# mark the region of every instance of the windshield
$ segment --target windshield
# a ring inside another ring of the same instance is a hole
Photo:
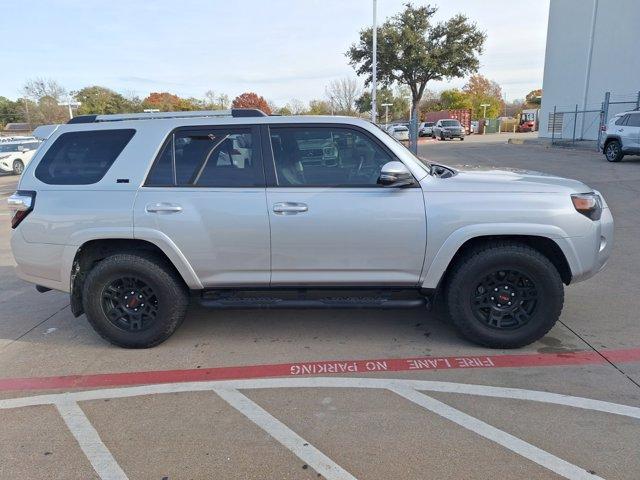
[[[14,144],[0,144],[0,152],[5,152],[3,153],[10,152],[17,152],[18,150],[18,146],[20,145]]]
[[[460,126],[460,122],[457,120],[446,120],[442,121],[442,126],[449,127],[451,127]]]

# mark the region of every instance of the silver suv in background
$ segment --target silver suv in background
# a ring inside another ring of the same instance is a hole
[[[457,138],[464,141],[465,133],[464,128],[457,119],[441,119],[436,122],[432,129],[432,138],[436,138],[443,140]]]
[[[628,154],[635,155],[640,155],[640,111],[634,110],[616,115],[609,121],[605,128],[605,138],[603,144],[603,152],[606,158],[610,162],[618,162],[622,160],[624,156]]]
[[[224,112],[187,112],[75,117],[69,124],[48,129],[48,137],[24,172],[16,193],[7,200],[13,213],[11,245],[19,276],[43,290],[69,291],[73,315],[85,315],[98,334],[114,344],[131,348],[151,347],[165,341],[183,321],[190,301],[213,308],[414,308],[441,301],[458,331],[469,340],[488,347],[511,348],[529,344],[546,334],[559,317],[563,306],[563,286],[589,278],[604,267],[613,245],[613,218],[601,194],[581,182],[532,172],[481,169],[459,170],[443,165],[423,163],[374,124],[360,119],[341,117],[266,116],[255,109]]]

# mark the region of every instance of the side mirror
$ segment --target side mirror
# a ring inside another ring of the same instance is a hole
[[[411,173],[404,164],[398,161],[392,161],[383,165],[377,183],[387,187],[400,187],[409,186],[414,184],[414,179]]]

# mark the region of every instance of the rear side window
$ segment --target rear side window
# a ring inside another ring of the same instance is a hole
[[[55,185],[83,185],[92,184],[101,180],[136,132],[132,129],[118,129],[116,130],[100,130],[64,133],[58,137],[51,147],[47,150],[35,171],[36,178],[45,183]]]
[[[172,134],[158,157],[147,178],[145,186],[212,187],[261,187],[265,184],[263,168],[260,159],[259,146],[254,142],[255,138],[251,128],[220,128],[185,130],[179,130]]]
[[[627,120],[626,125],[629,126],[640,127],[640,114],[629,114]]]

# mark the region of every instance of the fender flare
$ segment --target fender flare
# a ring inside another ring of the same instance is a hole
[[[544,237],[554,241],[562,251],[573,274],[582,271],[581,263],[574,246],[569,237],[562,229],[556,226],[543,224],[492,224],[475,224],[462,227],[452,232],[434,255],[432,259],[426,258],[421,283],[422,289],[436,289],[441,279],[458,251],[467,241],[481,237],[520,236]]]
[[[88,229],[76,232],[70,240],[72,244],[66,246],[63,254],[62,269],[63,273],[72,271],[73,263],[77,252],[80,247],[87,242],[95,240],[112,239],[118,239],[141,240],[149,242],[159,248],[166,256],[176,269],[188,287],[194,290],[202,290],[203,286],[194,269],[187,259],[175,243],[165,234],[155,229],[143,228],[136,228],[134,236],[131,227],[126,228],[108,229]]]

